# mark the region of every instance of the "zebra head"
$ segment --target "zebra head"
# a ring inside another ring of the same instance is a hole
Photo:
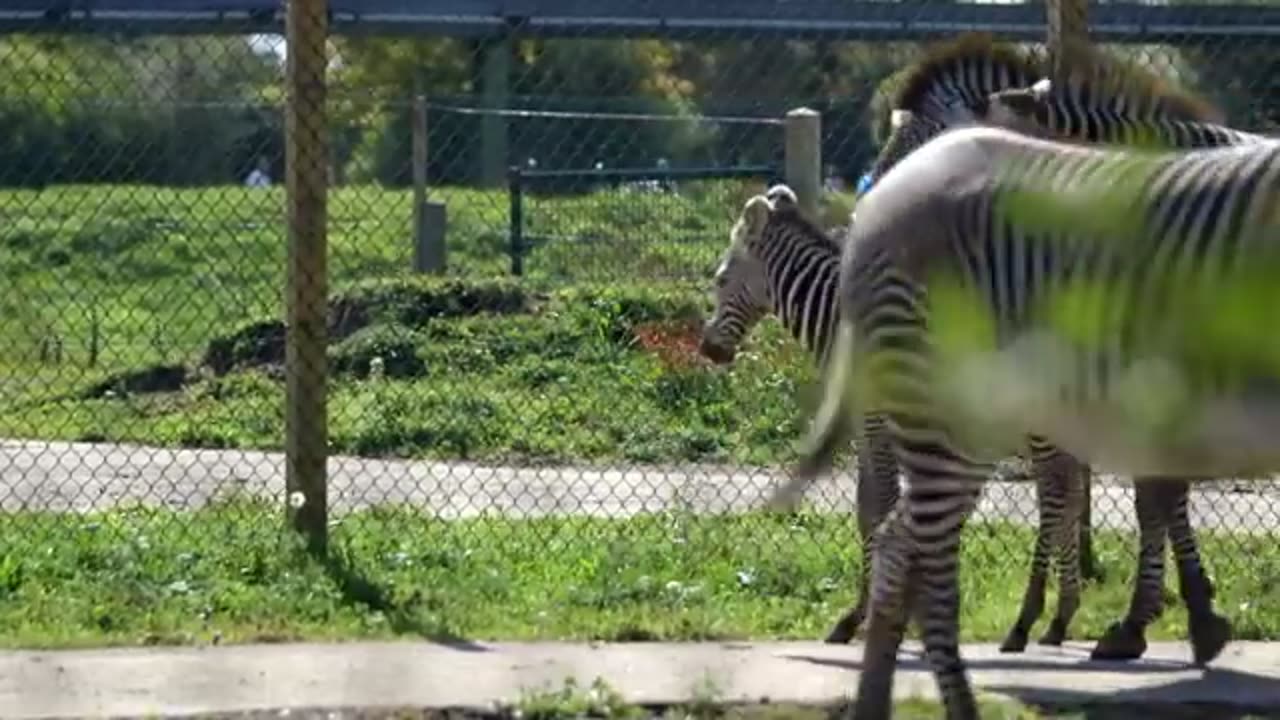
[[[765,194],[754,196],[747,201],[732,229],[730,243],[715,274],[714,289],[715,310],[704,327],[700,344],[700,353],[717,364],[728,364],[734,360],[738,347],[754,327],[773,307],[773,299],[764,261],[757,252],[758,242],[774,211],[780,207],[799,207],[794,191],[784,185],[774,185]]]
[[[986,103],[979,110],[982,122],[1002,127],[1033,136],[1047,136],[1051,134],[1048,128],[1051,126],[1051,94],[1054,88],[1052,81],[1048,78],[1044,78],[1029,87],[1004,89],[994,92],[989,95]]]
[[[997,43],[989,35],[973,33],[935,46],[904,75],[894,94],[891,105],[890,133],[868,173],[873,184],[912,151],[949,128],[977,123],[990,93],[1007,88],[1025,87],[1044,74],[1040,62],[1012,45]]]

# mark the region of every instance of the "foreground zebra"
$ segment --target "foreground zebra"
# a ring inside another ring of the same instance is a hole
[[[1220,113],[1198,98],[1165,85],[1159,78],[1130,63],[1118,62],[1084,44],[1067,49],[1068,76],[1055,83],[1043,80],[1030,89],[1023,87],[1048,70],[1031,57],[985,35],[972,34],[935,47],[904,79],[893,103],[892,131],[869,174],[872,182],[917,147],[949,127],[986,113],[993,90],[1001,95],[999,104],[1039,131],[1097,142],[1153,142],[1174,147],[1198,147],[1261,142],[1265,138],[1219,125]],[[1129,659],[1140,657],[1146,648],[1145,629],[1162,612],[1164,544],[1167,535],[1178,563],[1181,593],[1194,627],[1212,627],[1212,586],[1203,570],[1187,510],[1187,481],[1171,478],[1141,483],[1135,488],[1135,508],[1140,529],[1137,578],[1126,618],[1112,625],[1093,650],[1094,658]],[[1057,545],[1060,594],[1057,611],[1041,643],[1060,644],[1079,604],[1081,549],[1084,568],[1092,566],[1088,529],[1080,529],[1080,514],[1088,498],[1081,481],[1088,478],[1090,468],[1033,435],[1028,442],[1036,470],[1039,523],[1031,570],[1019,615],[1001,647],[1005,651],[1023,651],[1031,628],[1043,610],[1050,554]],[[887,491],[858,493],[881,502],[860,509],[859,527],[875,527],[897,497],[896,465],[868,477]],[[1196,660],[1204,663],[1215,657],[1227,639],[1214,633],[1191,633]],[[850,637],[865,614],[865,591],[829,638]]]
[[[767,312],[775,312],[788,330],[816,357],[820,369],[825,366],[835,333],[837,314],[836,292],[842,247],[801,215],[793,192],[785,186],[774,186],[765,197],[774,205],[768,233],[741,236],[746,242],[732,246],[716,274],[716,308],[703,333],[701,352],[718,363],[731,363],[740,343]],[[1229,639],[1229,626],[1213,613],[1212,586],[1201,567],[1193,533],[1187,521],[1186,480],[1148,481],[1136,487],[1135,505],[1143,534],[1143,551],[1129,612],[1095,645],[1094,658],[1138,658],[1146,648],[1145,629],[1158,615],[1162,606],[1164,528],[1172,525],[1182,530],[1172,534],[1180,569],[1181,595],[1188,609],[1194,653],[1198,663],[1213,659]],[[827,637],[826,642],[848,643],[865,617],[876,526],[897,500],[899,489],[896,461],[890,435],[880,415],[866,420],[857,458],[859,470],[857,518],[863,558],[855,606],[841,617]],[[1055,520],[1081,503],[1081,484],[1071,481],[1071,457],[1050,449],[1034,453],[1036,479],[1055,489],[1041,493],[1041,529],[1033,568],[1021,612],[1002,649],[1020,651],[1043,605],[1046,549],[1045,536],[1070,547],[1075,537],[1075,525]],[[1041,643],[1061,644],[1079,595],[1059,603],[1059,613]],[[1065,577],[1078,579],[1078,565],[1068,552],[1058,566]],[[1061,596],[1079,587],[1069,579],[1061,583]],[[1043,499],[1052,497],[1060,504],[1047,510]]]
[[[906,491],[879,529],[866,646],[855,716],[888,719],[894,668],[906,621],[904,598],[914,592],[926,650],[950,719],[978,718],[972,690],[958,650],[959,596],[957,569],[960,534],[997,459],[1014,451],[1027,428],[1106,471],[1133,474],[1140,483],[1152,477],[1256,477],[1280,467],[1274,432],[1280,425],[1280,357],[1256,338],[1270,336],[1276,303],[1280,235],[1271,225],[1280,202],[1280,142],[1183,152],[1137,153],[1054,142],[988,126],[947,131],[916,150],[880,179],[860,202],[840,271],[838,329],[827,368],[825,397],[795,479],[774,498],[785,503],[827,467],[863,413],[883,413],[906,478]],[[779,210],[763,195],[746,202],[734,242],[755,242],[777,232]],[[1214,322],[1232,313],[1229,326]]]
[[[772,309],[823,367],[834,331],[836,278],[840,248],[797,219],[783,241],[754,254],[749,247],[729,252],[716,275],[717,309],[704,330],[702,352],[717,362],[728,362],[755,322]],[[1193,97],[1161,86],[1152,76],[1083,49],[1072,59],[1073,77],[1053,93],[1043,83],[1034,90],[1006,90],[1006,101],[1046,127],[1083,134],[1095,140],[1118,140],[1143,128],[1178,144],[1248,142],[1253,136],[1176,118],[1212,119],[1217,113]],[[872,171],[872,178],[884,173],[912,149],[988,104],[988,92],[1027,85],[1044,70],[1038,62],[985,36],[973,35],[937,47],[907,75],[895,98],[894,129]],[[1145,628],[1162,610],[1163,546],[1167,527],[1177,557],[1183,596],[1196,627],[1213,629],[1212,588],[1202,569],[1186,510],[1185,481],[1140,484],[1135,501],[1141,534],[1138,580],[1126,620],[1114,624],[1093,650],[1096,658],[1131,659],[1146,651]],[[1059,608],[1041,643],[1060,645],[1078,605],[1080,575],[1076,557],[1079,508],[1085,500],[1078,477],[1089,469],[1035,437],[1029,439],[1037,484],[1040,519],[1031,572],[1020,613],[1001,649],[1021,652],[1043,607],[1051,545],[1059,546]],[[875,527],[898,499],[898,465],[880,416],[868,416],[865,422],[858,460],[858,525],[862,542],[863,560],[855,606],[843,615],[825,639],[829,642],[848,642],[864,619]],[[1192,635],[1197,660],[1210,661],[1226,642],[1226,635],[1206,630]]]

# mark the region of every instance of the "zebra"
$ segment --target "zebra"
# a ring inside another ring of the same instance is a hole
[[[813,355],[819,369],[824,368],[834,335],[837,312],[836,290],[842,246],[819,227],[796,213],[785,237],[766,247],[731,243],[714,275],[715,309],[703,329],[699,345],[700,354],[720,365],[732,363],[739,345],[766,314],[772,310],[793,337]],[[844,614],[824,639],[828,643],[848,643],[864,620],[870,582],[875,529],[882,517],[899,499],[898,465],[880,417],[865,418],[856,458],[858,473],[856,512],[862,559],[855,607]],[[793,191],[783,184],[768,189],[768,199],[794,207],[798,204]]]
[[[819,369],[824,368],[834,334],[837,308],[836,292],[841,246],[826,233],[796,212],[782,216],[791,221],[786,233],[767,246],[730,245],[715,275],[716,308],[701,333],[700,353],[718,364],[732,363],[737,348],[759,320],[772,310],[792,335],[815,357]],[[848,643],[865,619],[876,526],[898,499],[899,487],[897,464],[883,418],[874,415],[864,420],[856,459],[858,468],[857,515],[862,557],[855,605],[840,617],[824,640],[828,643]],[[1058,455],[1042,451],[1034,454],[1036,476],[1054,478],[1054,484],[1069,488],[1079,487],[1062,474],[1075,470]],[[1046,644],[1062,644],[1070,617],[1063,611],[1041,641]],[[792,208],[798,204],[793,191],[783,184],[770,188],[766,196],[772,201]],[[1029,621],[1025,603],[1020,622],[1028,628],[1039,615],[1039,607]],[[1033,585],[1038,579],[1041,605],[1044,593],[1043,577],[1032,578]],[[1076,567],[1074,557],[1065,557],[1063,567]],[[1075,610],[1066,603],[1060,603],[1060,610]],[[1025,646],[1026,634],[1023,630],[1019,650]]]
[[[1209,663],[1227,640],[1211,630],[1220,626],[1212,607],[1214,588],[1202,565],[1188,509],[1190,483],[1184,478],[1142,479],[1134,485],[1134,503],[1139,529],[1139,548],[1133,593],[1126,617],[1110,625],[1091,653],[1094,659],[1136,659],[1146,650],[1145,630],[1163,611],[1164,543],[1167,534],[1178,569],[1179,591],[1189,614],[1195,661]],[[1068,97],[1092,96],[1075,77],[1059,84],[1045,77],[1030,87],[998,91],[979,105],[977,114],[989,123],[1025,132],[1069,140],[1082,135],[1091,142],[1142,145],[1170,148],[1199,148],[1274,142],[1274,138],[1214,123],[1163,117],[1155,120],[1134,120],[1116,115],[1089,123],[1083,115],[1063,110],[1071,105],[1054,96],[1062,85]],[[1024,598],[1023,610],[1010,636],[1029,628],[1036,618],[1043,595],[1043,580],[1037,589],[1038,597]],[[1034,572],[1043,576],[1047,558],[1037,553]],[[1064,492],[1062,488],[1045,488],[1041,496]]]
[[[1030,56],[998,44],[985,34],[969,34],[952,43],[936,46],[903,81],[893,104],[890,136],[868,175],[868,186],[915,148],[949,126],[966,122],[989,107],[994,92],[1001,106],[1024,123],[1031,123],[1064,137],[1111,143],[1152,140],[1179,148],[1259,142],[1265,138],[1217,124],[1222,114],[1199,98],[1170,87],[1142,69],[1110,59],[1084,44],[1066,48],[1068,76],[1056,84],[1045,78],[1028,87],[1029,79],[1048,70]],[[1079,604],[1080,569],[1088,577],[1093,555],[1088,528],[1079,528],[1079,514],[1088,500],[1087,485],[1076,487],[1090,473],[1089,467],[1032,435],[1027,442],[1036,471],[1039,523],[1030,576],[1019,614],[1000,648],[1007,653],[1025,650],[1030,629],[1043,611],[1050,551],[1057,544],[1060,595],[1057,613],[1040,643],[1059,645]],[[1184,602],[1191,613],[1207,621],[1212,614],[1213,585],[1203,570],[1187,510],[1187,484],[1168,479],[1161,483],[1139,483],[1134,496],[1140,533],[1135,591],[1126,618],[1111,625],[1092,651],[1094,659],[1134,659],[1146,652],[1145,629],[1163,610],[1163,550],[1166,534],[1175,552]],[[1207,662],[1221,650],[1220,638],[1195,647],[1197,659]],[[865,595],[852,613],[855,623],[865,613]],[[883,516],[886,503],[873,510]]]
[[[950,719],[978,718],[970,682],[958,649],[960,532],[975,506],[994,459],[1009,453],[1027,428],[1104,469],[1147,478],[1259,477],[1280,467],[1272,430],[1280,424],[1280,363],[1263,352],[1269,345],[1224,345],[1224,338],[1269,336],[1275,298],[1243,295],[1266,311],[1236,316],[1227,331],[1212,321],[1222,316],[1218,303],[1242,299],[1241,293],[1273,293],[1280,239],[1269,225],[1280,205],[1280,141],[1176,152],[1118,150],[1042,138],[988,125],[950,129],[917,149],[886,173],[860,202],[840,268],[838,327],[827,364],[824,397],[794,479],[771,499],[782,506],[828,465],[861,413],[885,413],[899,462],[905,468],[906,492],[879,527],[863,671],[854,712],[857,718],[888,718],[896,654],[905,629],[904,598],[913,597],[925,648]],[[738,231],[741,243],[773,233],[778,210],[764,195],[744,204]],[[1054,312],[1077,289],[1094,299],[1066,317],[1101,329],[1074,336]],[[1154,395],[1137,382],[1155,375],[1163,384],[1160,398],[1174,402],[1148,417]],[[969,307],[980,321],[957,333],[937,331],[958,326],[945,316]]]

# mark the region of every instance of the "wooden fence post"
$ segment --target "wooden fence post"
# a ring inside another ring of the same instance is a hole
[[[1083,43],[1088,41],[1088,0],[1046,0],[1048,34],[1046,40],[1053,73],[1060,77],[1065,70],[1063,49],[1072,43]]]
[[[785,181],[796,194],[802,209],[811,219],[818,220],[819,201],[822,184],[821,139],[821,114],[809,108],[801,107],[788,112],[785,119]]]
[[[287,514],[292,525],[305,536],[309,550],[320,556],[327,552],[327,325],[327,204],[328,130],[326,116],[327,0],[288,0],[286,23],[287,62],[286,75],[286,194],[288,244],[286,306],[286,402],[285,431]]]
[[[1064,52],[1071,44],[1082,44],[1088,42],[1088,0],[1046,0],[1048,35],[1046,39],[1052,75],[1062,78],[1069,70],[1065,63],[1068,54]],[[1100,578],[1093,550],[1092,539],[1092,468],[1078,468],[1083,480],[1083,506],[1080,521],[1079,544],[1081,572],[1086,579]]]

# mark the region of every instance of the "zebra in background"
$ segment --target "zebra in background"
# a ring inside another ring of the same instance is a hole
[[[1271,348],[1237,343],[1224,353],[1217,319],[1241,293],[1256,306],[1273,307],[1280,239],[1270,227],[1280,202],[1280,142],[1151,154],[1051,141],[995,126],[950,130],[917,149],[883,177],[861,201],[840,270],[838,327],[827,368],[825,396],[794,481],[773,498],[786,504],[825,467],[863,413],[886,412],[894,446],[907,478],[905,493],[879,529],[866,646],[855,717],[889,718],[895,659],[903,636],[907,593],[914,590],[915,616],[923,618],[925,650],[950,718],[979,717],[959,646],[958,553],[961,533],[996,459],[1013,450],[1026,427],[1109,470],[1133,473],[1136,483],[1155,477],[1262,477],[1280,467],[1273,430],[1280,421],[1280,362],[1257,354]],[[931,322],[957,299],[971,303],[992,324],[974,347],[938,336]],[[1179,402],[1151,420],[1134,408],[1132,380],[1149,377],[1154,366]],[[1065,333],[1051,305],[1082,282],[1098,301],[1073,317],[1101,329],[1080,339]],[[744,205],[738,243],[759,243],[772,232],[778,209],[759,195]],[[1268,337],[1273,321],[1266,311],[1233,317],[1232,336]],[[978,388],[1001,387],[1000,402]]]
[[[768,245],[730,244],[714,276],[715,309],[704,327],[699,347],[702,355],[721,365],[732,363],[738,348],[759,321],[772,311],[792,336],[813,355],[820,370],[825,367],[833,339],[837,314],[836,291],[842,247],[826,233],[797,213],[785,236]],[[826,637],[827,643],[848,643],[864,620],[871,574],[875,529],[886,512],[899,500],[897,462],[880,417],[868,417],[864,423],[856,459],[858,471],[856,505],[862,560],[854,608],[844,614]],[[798,206],[794,193],[783,184],[769,189],[769,200],[791,207]]]
[[[1009,116],[1006,120],[1057,136],[1101,143],[1149,142],[1184,148],[1263,142],[1265,137],[1225,127],[1220,112],[1196,96],[1180,91],[1138,66],[1110,58],[1084,43],[1067,47],[1067,76],[1054,82],[1041,77],[1048,70],[1030,56],[994,42],[988,35],[974,34],[937,47],[903,81],[892,104],[891,133],[866,178],[868,186],[916,148],[949,127],[970,122],[987,112],[993,97]],[[1094,659],[1134,659],[1146,650],[1145,629],[1163,610],[1164,543],[1167,535],[1177,561],[1181,592],[1193,626],[1216,627],[1212,606],[1213,587],[1202,566],[1187,508],[1188,483],[1169,478],[1159,483],[1145,482],[1135,486],[1135,507],[1139,528],[1139,551],[1134,592],[1126,617],[1110,626],[1093,651]],[[1043,611],[1049,561],[1055,545],[1058,551],[1059,605],[1050,627],[1040,642],[1059,645],[1078,605],[1081,557],[1085,571],[1093,564],[1088,531],[1080,526],[1090,468],[1033,435],[1028,444],[1036,471],[1039,523],[1030,576],[1018,618],[1001,647],[1010,653],[1025,649],[1030,629]],[[1216,655],[1225,639],[1195,632],[1197,658],[1206,662]],[[1033,84],[1025,78],[1043,78]]]

